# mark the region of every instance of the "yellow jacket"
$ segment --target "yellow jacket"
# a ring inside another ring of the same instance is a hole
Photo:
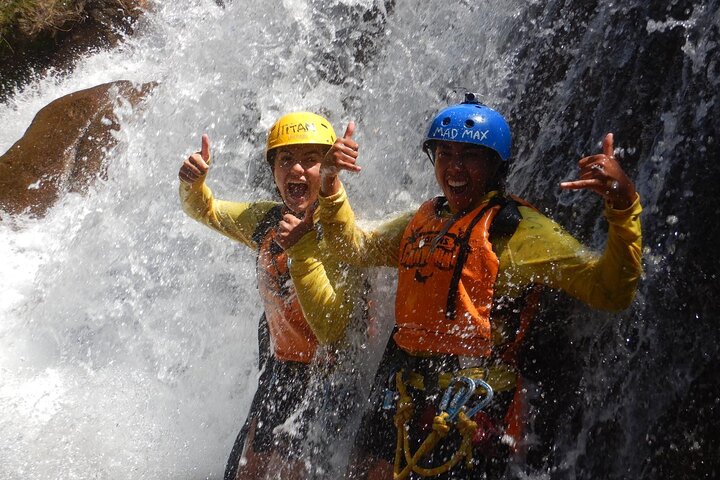
[[[607,244],[602,255],[590,251],[553,221],[533,209],[519,206],[523,218],[511,238],[499,239],[492,245],[499,259],[499,269],[493,297],[506,296],[517,299],[531,284],[539,284],[564,291],[594,308],[617,311],[627,308],[633,299],[641,273],[641,228],[639,217],[642,209],[638,197],[630,208],[620,211],[606,206],[605,215],[609,224]],[[371,232],[362,231],[357,225],[345,191],[341,189],[336,195],[320,198],[319,221],[323,228],[326,242],[343,261],[356,266],[397,266],[400,242],[404,231],[414,213],[407,213],[383,224]]]
[[[350,268],[326,253],[328,249],[322,246],[315,231],[311,231],[286,252],[290,258],[290,273],[295,285],[295,292],[289,295],[296,294],[307,322],[320,344],[334,343],[343,339],[354,310],[354,300],[360,298],[362,294],[360,276],[356,269]],[[258,246],[252,238],[254,233],[269,210],[279,203],[270,201],[250,202],[232,202],[215,199],[209,187],[201,181],[191,186],[181,182],[179,193],[183,209],[190,217],[228,237],[256,250]]]

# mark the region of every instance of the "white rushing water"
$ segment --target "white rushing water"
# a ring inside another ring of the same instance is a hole
[[[68,195],[42,220],[20,218],[0,224],[0,478],[90,479],[184,479],[221,478],[230,447],[248,409],[256,378],[256,329],[260,311],[251,252],[188,219],[179,208],[177,171],[184,156],[199,147],[202,132],[210,134],[214,161],[208,182],[218,197],[230,199],[265,199],[274,196],[261,160],[265,131],[283,112],[302,109],[326,112],[340,134],[349,119],[357,119],[364,172],[347,180],[361,217],[375,219],[415,205],[434,191],[434,179],[418,147],[428,115],[444,105],[444,95],[454,87],[477,88],[491,105],[493,87],[502,83],[505,68],[497,50],[508,34],[507,23],[521,6],[511,0],[482,2],[400,1],[387,12],[384,5],[370,0],[254,2],[236,0],[223,9],[211,1],[188,0],[180,2],[157,2],[141,22],[136,35],[120,47],[84,58],[71,75],[41,79],[0,107],[0,151],[4,152],[20,137],[40,108],[61,95],[113,80],[160,81],[142,109],[117,108],[122,124],[118,147],[108,155],[108,180],[98,181],[88,196]],[[361,13],[373,8],[386,22],[360,28]],[[328,66],[349,73],[343,82],[328,82],[323,71]],[[374,45],[360,63],[351,57],[365,37]]]

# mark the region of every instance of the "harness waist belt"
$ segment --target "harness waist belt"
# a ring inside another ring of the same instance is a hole
[[[502,364],[485,367],[475,367],[463,369],[452,372],[441,372],[429,379],[425,376],[416,372],[407,372],[404,376],[406,383],[417,390],[431,389],[435,386],[442,390],[446,389],[450,384],[451,380],[456,377],[468,377],[474,380],[479,379],[488,383],[495,392],[504,392],[513,390],[516,387],[518,374],[515,368],[509,365]]]

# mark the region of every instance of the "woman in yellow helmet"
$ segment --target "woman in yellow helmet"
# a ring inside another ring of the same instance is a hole
[[[259,329],[260,365],[261,376],[247,419],[235,442],[225,473],[226,480],[262,477],[267,469],[275,470],[285,464],[286,472],[277,472],[284,478],[299,478],[303,475],[300,463],[286,460],[298,450],[301,439],[294,435],[292,441],[275,430],[298,411],[311,376],[311,364],[320,345],[334,345],[343,340],[354,303],[344,298],[354,299],[361,296],[359,275],[352,274],[339,262],[324,255],[314,228],[313,212],[320,186],[319,167],[322,158],[336,139],[332,126],[324,117],[308,112],[294,112],[281,117],[270,129],[267,141],[266,156],[282,201],[232,202],[215,199],[205,181],[211,162],[209,137],[203,134],[200,151],[189,156],[180,169],[180,197],[184,211],[195,220],[257,251],[257,282],[264,309]],[[323,280],[342,285],[328,301],[337,300],[334,310],[343,314],[331,315],[312,310],[313,301],[303,302],[311,307],[307,316],[303,313],[298,299],[311,289],[296,290],[290,279],[288,260],[294,254],[299,265],[307,257],[322,259],[324,267],[322,274]]]

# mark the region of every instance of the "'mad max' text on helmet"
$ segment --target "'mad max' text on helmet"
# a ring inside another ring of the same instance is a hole
[[[423,143],[423,149],[431,158],[432,141],[446,141],[472,144],[486,147],[497,153],[502,161],[506,161],[510,158],[511,142],[511,132],[508,123],[500,113],[480,103],[472,93],[468,93],[464,102],[443,109],[434,117],[429,127]]]

